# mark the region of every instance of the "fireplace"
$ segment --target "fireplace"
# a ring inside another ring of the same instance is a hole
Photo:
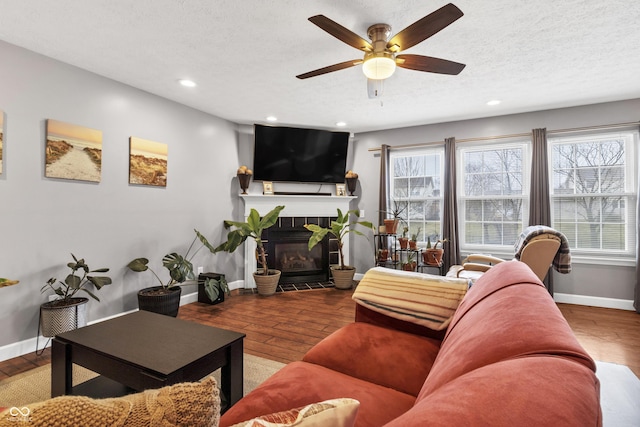
[[[328,236],[309,251],[308,242],[311,233],[302,226],[306,223],[320,224],[325,227],[330,218],[281,217],[276,225],[266,230],[263,236],[268,257],[269,268],[275,268],[282,272],[280,280],[281,284],[288,283],[325,282],[329,280],[329,241]]]
[[[267,257],[270,268],[274,268],[276,264],[275,252],[267,245],[271,243],[267,234],[289,231],[298,231],[306,234],[303,241],[293,242],[307,246],[309,232],[302,226],[306,223],[314,223],[325,227],[329,226],[329,218],[335,217],[338,208],[345,212],[350,209],[350,203],[356,198],[355,196],[287,195],[278,194],[272,195],[249,194],[240,196],[244,203],[244,219],[248,217],[252,208],[263,214],[280,205],[286,206],[282,212],[277,224],[266,230],[264,237],[268,252]],[[253,274],[258,268],[255,255],[256,245],[252,239],[248,239],[245,243],[244,288],[255,288]],[[329,278],[329,265],[338,264],[337,241],[329,238],[325,246],[321,246],[323,252],[327,254],[327,260],[320,260],[323,270],[322,277]],[[295,271],[290,271],[289,277],[283,280],[314,280],[314,274],[310,274],[308,278],[302,278],[307,274],[302,275]],[[349,243],[348,238],[344,243],[345,262],[349,264]],[[283,286],[298,286],[287,284]]]

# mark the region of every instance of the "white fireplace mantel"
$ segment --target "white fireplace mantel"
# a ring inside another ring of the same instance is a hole
[[[349,210],[350,202],[358,197],[351,196],[297,195],[276,195],[240,195],[244,202],[244,219],[248,217],[252,208],[257,210],[262,216],[277,206],[282,205],[286,207],[280,212],[280,217],[307,217],[311,216],[322,217],[336,217],[338,208],[344,213]],[[255,288],[253,274],[257,269],[257,263],[255,255],[256,246],[254,240],[249,239],[245,241],[245,269],[244,280],[245,288]],[[342,249],[345,255],[345,264],[349,259],[349,243],[347,238]]]

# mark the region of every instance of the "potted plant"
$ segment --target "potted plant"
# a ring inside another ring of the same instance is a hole
[[[339,266],[330,266],[335,286],[338,289],[351,289],[353,282],[353,277],[355,273],[355,267],[345,265],[343,252],[344,240],[348,233],[352,232],[358,235],[366,236],[354,227],[358,225],[365,227],[373,231],[375,229],[370,221],[356,221],[349,223],[349,218],[352,214],[357,217],[361,216],[359,210],[350,210],[343,214],[341,210],[337,209],[338,216],[336,220],[332,221],[329,228],[325,228],[315,224],[305,224],[304,227],[313,233],[309,239],[308,245],[309,251],[317,244],[328,234],[332,235],[338,240]]]
[[[189,280],[195,280],[195,277],[191,260],[203,246],[208,247],[213,253],[213,248],[202,234],[194,229],[196,235],[184,255],[181,255],[175,252],[167,254],[162,258],[162,264],[169,272],[170,278],[165,282],[161,279],[155,271],[149,267],[149,259],[145,258],[136,258],[128,263],[126,267],[135,272],[150,271],[157,280],[160,286],[153,286],[142,289],[137,293],[139,309],[176,317],[178,312],[180,303],[181,289],[180,285]],[[190,257],[189,254],[198,238],[202,244]]]
[[[261,268],[253,274],[259,294],[264,296],[273,295],[276,291],[281,273],[279,270],[269,269],[267,263],[265,250],[262,239],[262,232],[275,224],[281,211],[286,207],[284,206],[277,206],[263,217],[254,209],[251,210],[246,222],[240,222],[225,220],[223,225],[227,228],[236,227],[227,234],[227,240],[214,249],[213,252],[225,251],[231,253],[235,251],[247,238],[253,238],[257,247],[256,252],[258,263]]]
[[[409,229],[406,225],[405,227],[404,225],[403,230],[401,237],[399,238],[398,239],[400,246],[401,249],[407,249],[409,239],[407,238],[407,234]]]
[[[53,337],[61,333],[72,330],[86,325],[86,304],[89,298],[83,297],[76,297],[77,292],[82,291],[95,300],[100,301],[98,297],[87,287],[90,283],[98,291],[104,286],[112,283],[112,279],[107,276],[96,276],[91,273],[107,273],[110,268],[102,268],[91,270],[84,260],[76,258],[72,253],[73,262],[67,264],[71,271],[66,277],[64,281],[60,281],[54,277],[50,278],[41,289],[41,294],[48,290],[53,290],[56,298],[40,305],[40,319],[39,326],[44,337]]]
[[[224,302],[225,295],[230,296],[230,291],[224,274],[214,273],[203,273],[198,275],[198,302],[210,304],[216,304]]]
[[[411,235],[411,238],[408,243],[409,243],[409,248],[412,250],[416,250],[418,237],[420,233],[421,229],[421,227],[418,227],[417,231]]]
[[[387,249],[379,249],[378,252],[378,261],[383,263],[387,261],[389,256],[389,250]]]
[[[432,248],[430,237],[428,237],[426,250],[423,254],[423,259],[425,264],[432,266],[441,266],[444,251],[443,247],[443,243],[448,241],[448,239],[438,239]],[[440,246],[438,249],[438,244]]]
[[[393,217],[391,218],[387,218],[383,220],[385,226],[386,234],[396,234],[398,225],[402,218],[402,214],[406,208],[406,206],[394,199],[392,202],[393,206],[391,210],[387,211],[382,211]]]
[[[415,252],[408,252],[407,256],[407,260],[406,262],[402,264],[402,269],[405,271],[415,271],[417,265]]]

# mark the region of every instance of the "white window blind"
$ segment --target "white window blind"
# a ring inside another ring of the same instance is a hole
[[[429,237],[433,243],[441,236],[442,206],[442,194],[444,151],[443,147],[425,147],[425,148],[392,152],[390,156],[390,192],[392,200],[391,206],[397,205],[401,210],[401,222],[398,233],[402,232],[403,227],[409,227],[407,238],[417,234],[417,241],[425,242]]]
[[[567,235],[572,253],[579,255],[625,258],[635,256],[635,237],[637,185],[636,166],[637,160],[638,130],[614,131],[550,138],[550,185],[552,208],[552,226]]]
[[[463,251],[497,248],[512,251],[512,246],[526,223],[528,212],[529,172],[530,164],[529,143],[524,141],[510,143],[494,142],[483,144],[476,143],[459,147],[457,152],[458,174],[458,200],[460,235],[460,246]]]

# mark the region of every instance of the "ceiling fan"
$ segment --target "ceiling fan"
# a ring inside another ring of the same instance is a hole
[[[364,58],[347,61],[325,67],[295,76],[300,79],[305,79],[348,68],[362,64],[364,73],[370,81],[380,81],[389,77],[394,73],[396,66],[419,71],[453,75],[457,75],[464,69],[465,65],[460,63],[433,57],[410,54],[397,54],[401,51],[408,49],[432,36],[464,15],[462,11],[454,5],[450,3],[415,22],[389,39],[391,32],[391,26],[387,24],[375,24],[369,27],[367,32],[371,42],[365,40],[353,32],[323,15],[318,15],[308,18],[311,22],[343,42],[364,52]]]

